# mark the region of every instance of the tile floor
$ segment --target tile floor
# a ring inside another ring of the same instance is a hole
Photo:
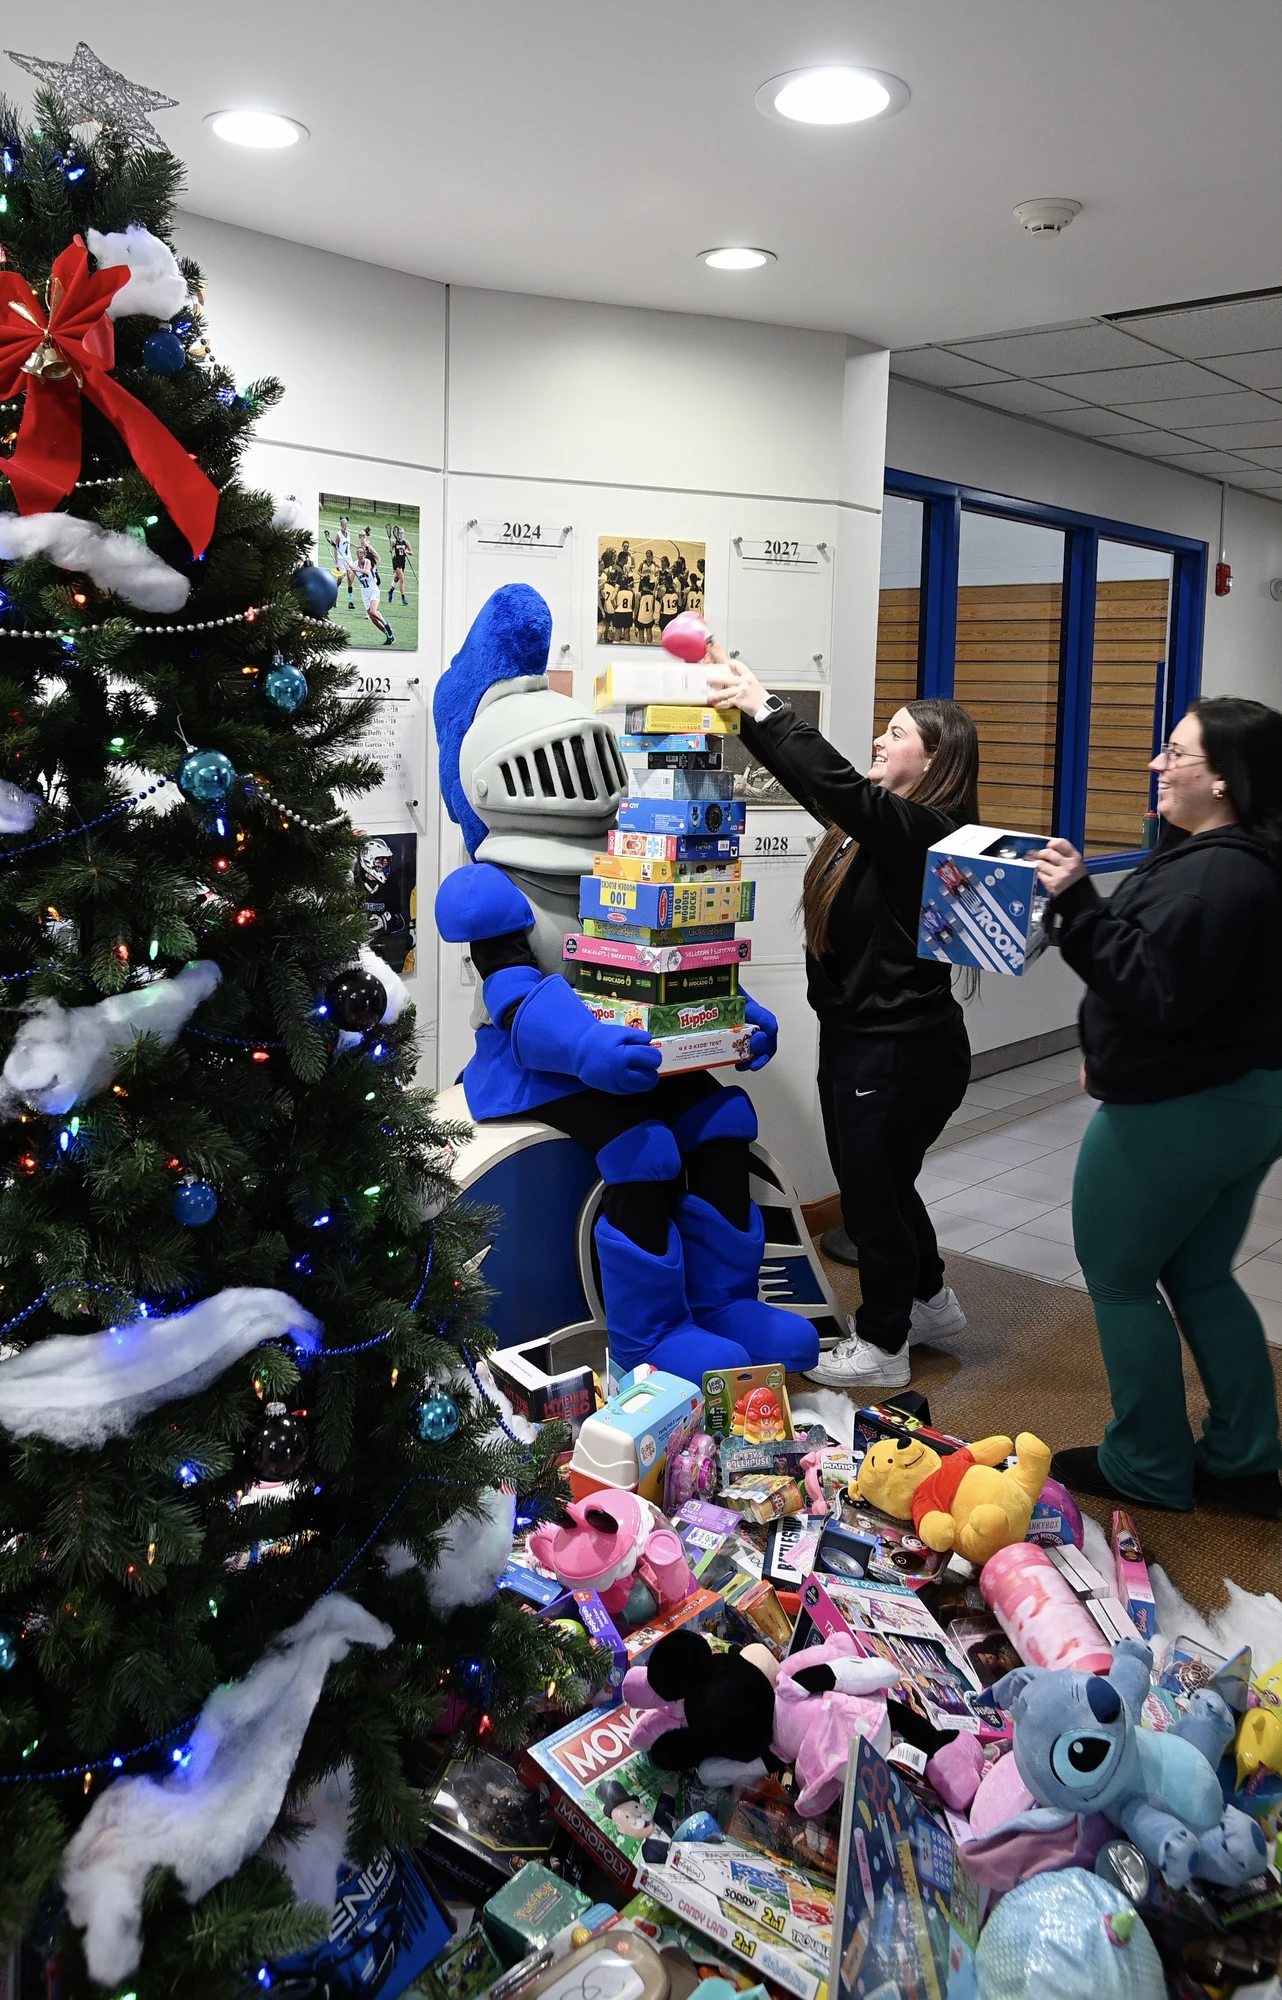
[[[967,1125],[997,1110],[1017,1114],[1021,1100],[1040,1096],[1077,1081],[1080,1058],[1071,1050],[973,1083],[962,1106],[927,1159],[917,1185],[932,1215],[941,1247],[1054,1282],[1085,1288],[1073,1248],[1070,1202],[1073,1175],[1080,1138],[1095,1106],[1082,1094],[1012,1117],[998,1129],[967,1136]],[[1269,1340],[1282,1346],[1282,1166],[1280,1162],[1267,1176],[1236,1262],[1240,1282],[1255,1302]]]

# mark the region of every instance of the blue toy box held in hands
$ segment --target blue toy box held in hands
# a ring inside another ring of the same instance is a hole
[[[927,850],[918,945],[919,957],[1010,975],[1021,975],[1048,944],[1048,895],[1037,880],[1035,864],[1026,857],[1046,845],[1046,836],[1007,832],[995,827],[971,825],[962,827]]]

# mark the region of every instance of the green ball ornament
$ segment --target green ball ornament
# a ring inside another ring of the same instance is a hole
[[[179,785],[186,796],[195,802],[209,806],[221,806],[237,774],[229,758],[222,752],[210,749],[194,751],[185,759],[179,774]]]
[[[273,706],[287,714],[293,714],[307,698],[308,684],[304,673],[294,665],[280,662],[269,671],[264,680],[264,692],[267,699]]]
[[[422,1442],[440,1444],[454,1435],[460,1423],[460,1412],[454,1397],[444,1390],[434,1389],[418,1399],[414,1409],[413,1422],[415,1433]]]

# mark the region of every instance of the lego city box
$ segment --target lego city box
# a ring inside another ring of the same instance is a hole
[[[1045,835],[1010,832],[988,826],[968,824],[927,849],[918,943],[919,957],[1009,975],[1021,976],[1048,943],[1048,894],[1038,882],[1031,855],[1046,845]]]

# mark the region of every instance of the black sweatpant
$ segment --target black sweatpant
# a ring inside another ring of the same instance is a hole
[[[859,1335],[888,1352],[900,1352],[907,1338],[913,1301],[934,1297],[942,1286],[944,1269],[929,1214],[914,1186],[926,1153],[962,1100],[970,1075],[970,1049],[961,1013],[941,1028],[895,1035],[853,1034],[821,1029],[818,1085],[827,1146],[839,1187],[845,1228],[858,1247],[862,1300],[855,1319]]]
[[[663,1256],[667,1248],[669,1223],[677,1196],[684,1190],[700,1196],[742,1231],[749,1226],[749,1148],[744,1139],[709,1140],[685,1155],[683,1177],[669,1182],[624,1181],[606,1188],[603,1210],[610,1223],[651,1254]],[[639,1125],[653,1121],[671,1126],[689,1110],[723,1087],[707,1071],[693,1071],[660,1078],[652,1090],[620,1095],[588,1088],[544,1104],[520,1117],[534,1116],[566,1134],[593,1156],[611,1141]]]

